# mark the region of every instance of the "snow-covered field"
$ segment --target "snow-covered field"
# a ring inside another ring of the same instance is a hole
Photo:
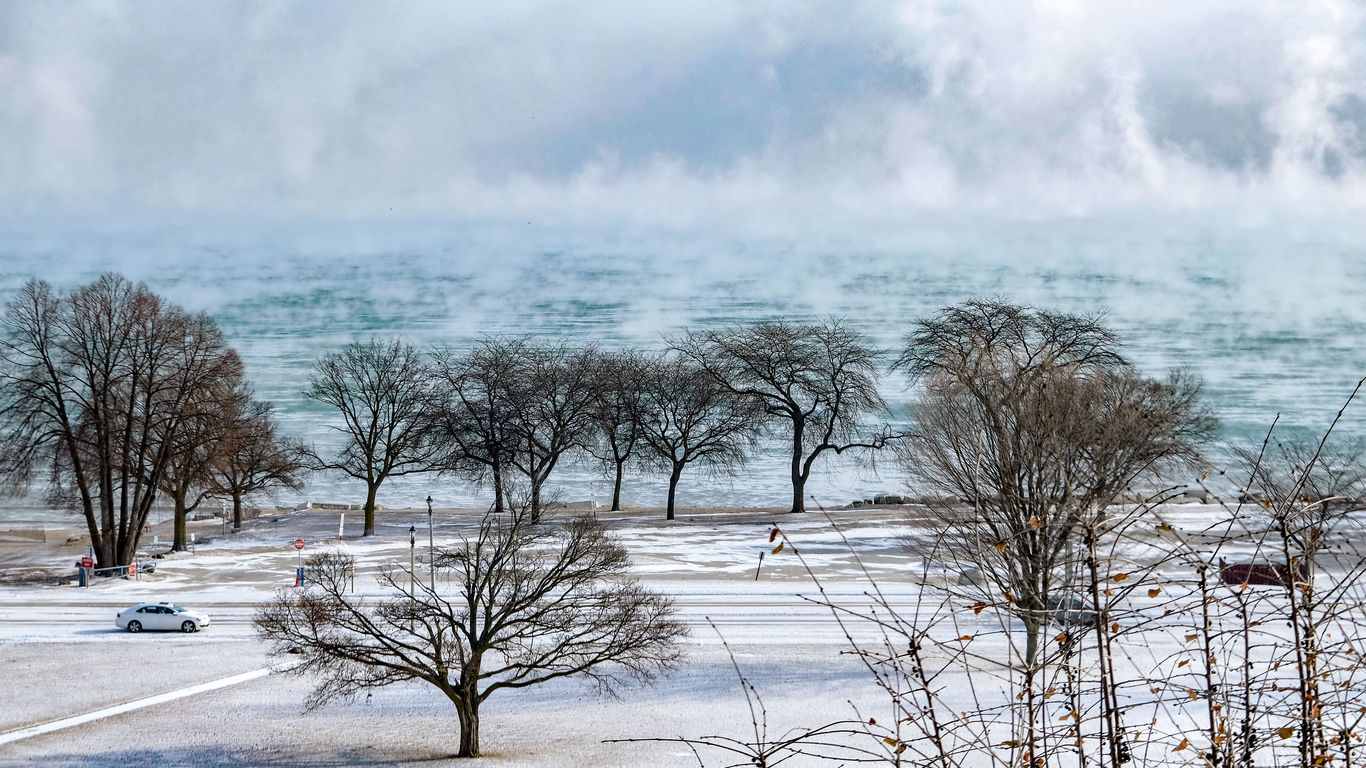
[[[358,592],[374,588],[373,574],[383,563],[422,559],[427,551],[426,509],[381,512],[377,537],[336,540],[339,512],[312,511],[252,521],[243,532],[201,543],[194,552],[160,559],[156,573],[134,580],[99,580],[91,587],[25,585],[0,587],[0,696],[0,765],[429,765],[455,752],[455,712],[438,692],[423,684],[391,688],[365,700],[302,712],[309,681],[278,674],[4,743],[5,736],[23,728],[268,667],[272,662],[250,628],[254,606],[279,588],[291,588],[297,556],[291,542],[303,537],[306,555],[328,547],[346,550],[361,562]],[[638,573],[651,587],[675,596],[681,614],[691,628],[685,666],[650,688],[627,689],[619,699],[601,698],[574,681],[495,695],[483,711],[483,764],[516,766],[697,765],[685,747],[658,743],[603,744],[605,739],[710,735],[746,736],[751,722],[728,654],[708,622],[716,624],[745,671],[762,688],[773,729],[815,725],[847,715],[841,701],[876,696],[856,660],[839,655],[847,640],[826,611],[800,598],[815,590],[790,553],[766,556],[756,581],[760,552],[769,552],[769,523],[779,518],[834,595],[852,603],[867,602],[854,555],[818,512],[798,518],[774,512],[699,510],[669,525],[656,510],[602,515],[633,555]],[[898,509],[837,513],[841,530],[868,569],[895,593],[915,594],[911,578],[922,566],[900,537],[906,514]],[[172,600],[208,611],[214,624],[197,635],[122,633],[112,626],[115,611],[145,600]],[[474,528],[477,514],[450,509],[436,513],[436,544]],[[8,563],[33,567],[39,552],[60,567],[81,553],[76,545],[26,549],[26,559],[8,548]],[[359,532],[358,512],[347,515],[348,532]],[[409,526],[418,526],[418,546],[409,551]],[[218,528],[201,527],[200,541]]]
[[[340,513],[316,510],[251,521],[239,534],[213,536],[219,528],[200,523],[197,551],[160,558],[156,573],[135,580],[101,579],[91,588],[32,584],[0,586],[0,765],[299,765],[316,766],[448,764],[456,747],[454,708],[433,689],[419,684],[385,689],[364,700],[302,712],[310,681],[267,671],[274,663],[250,626],[255,606],[279,589],[293,588],[296,537],[306,541],[305,555],[328,549],[346,550],[360,562],[357,592],[376,590],[374,575],[383,564],[415,560],[420,573],[427,548],[426,509],[381,511],[376,537],[336,539]],[[482,764],[518,766],[697,766],[686,746],[657,742],[608,743],[614,739],[752,735],[751,720],[729,653],[764,695],[771,735],[854,716],[888,716],[886,701],[850,649],[846,631],[865,646],[878,642],[876,626],[856,621],[843,627],[811,599],[818,591],[791,549],[770,555],[769,525],[777,521],[818,576],[828,599],[855,610],[871,605],[869,576],[890,606],[913,616],[923,574],[956,575],[950,563],[929,561],[923,543],[935,530],[909,508],[863,509],[791,516],[775,510],[686,510],[671,524],[656,510],[599,514],[633,555],[636,573],[648,586],[672,596],[691,631],[684,666],[651,688],[626,689],[618,699],[603,698],[571,680],[497,695],[482,709]],[[127,634],[113,628],[114,612],[144,600],[172,600],[209,612],[214,623],[201,634]],[[1214,505],[1166,506],[1160,513],[1178,531],[1129,542],[1122,558],[1138,568],[1168,556],[1178,534],[1198,548],[1201,532],[1222,516]],[[1008,642],[995,612],[966,610],[950,613],[949,638],[974,636],[972,655],[985,680],[1008,674]],[[1179,615],[1165,616],[1160,602],[1137,600],[1133,615],[1152,614],[1132,664],[1156,670],[1182,650],[1191,625]],[[80,543],[4,546],[0,556],[30,577],[44,565],[61,567],[79,555]],[[437,546],[475,528],[479,515],[466,510],[437,510],[433,534]],[[1183,590],[1180,561],[1170,560],[1146,577],[1169,596]],[[1236,533],[1223,545],[1230,560],[1252,556],[1253,541]],[[944,694],[971,706],[968,681],[945,675]],[[44,732],[35,726],[87,714],[91,717]],[[178,692],[217,681],[224,684],[177,698]],[[347,514],[347,533],[359,533],[358,513]],[[409,526],[417,527],[417,546],[409,547]],[[731,763],[714,754],[707,765]]]

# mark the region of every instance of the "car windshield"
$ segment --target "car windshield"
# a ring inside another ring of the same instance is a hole
[[[166,604],[174,613],[178,613],[185,612],[185,608],[178,604]]]

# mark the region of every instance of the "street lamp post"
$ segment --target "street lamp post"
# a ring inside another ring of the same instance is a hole
[[[415,541],[416,529],[415,525],[410,525],[410,598],[415,594]]]
[[[429,528],[429,572],[432,592],[435,592],[434,559],[433,513],[432,504],[432,499],[429,494],[426,499]]]

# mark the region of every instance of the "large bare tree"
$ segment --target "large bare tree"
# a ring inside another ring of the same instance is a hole
[[[443,549],[434,562],[441,573],[435,588],[397,564],[380,570],[381,598],[366,598],[351,594],[348,575],[355,564],[348,555],[324,554],[311,560],[314,584],[299,592],[283,592],[260,610],[254,622],[259,633],[272,644],[272,653],[300,659],[293,672],[318,677],[309,707],[395,683],[420,680],[437,688],[454,704],[459,725],[459,757],[480,756],[480,707],[495,692],[532,686],[563,677],[586,677],[606,692],[629,680],[648,682],[680,660],[679,638],[685,634],[669,599],[646,589],[628,575],[629,557],[592,516],[578,517],[562,525],[531,525],[530,509],[520,505],[508,515],[486,514],[477,532],[453,548]]]
[[[91,284],[64,295],[43,281],[31,280],[7,306],[0,335],[0,454],[0,467],[12,486],[24,488],[36,478],[45,479],[52,499],[79,509],[85,518],[98,564],[103,567],[131,563],[168,464],[180,445],[181,431],[202,404],[202,393],[221,390],[224,382],[241,380],[242,364],[211,320],[170,305],[145,287],[114,274],[106,274]]]
[[[1073,596],[1066,576],[1085,538],[1106,533],[1105,509],[1136,482],[1165,468],[1196,459],[1196,446],[1209,435],[1214,423],[1200,402],[1198,384],[1181,374],[1158,380],[1142,377],[1121,354],[1118,338],[1095,317],[1035,310],[996,300],[976,300],[952,307],[917,323],[896,366],[909,372],[922,389],[914,408],[916,436],[903,444],[902,457],[906,472],[929,490],[971,503],[972,514],[947,514],[946,523],[961,541],[953,550],[973,562],[999,594],[1006,594],[1026,630],[1025,668],[1034,668],[1050,610]]]
[[[342,425],[331,427],[341,435],[342,445],[335,454],[326,455],[310,448],[310,461],[314,468],[339,471],[366,484],[364,536],[374,535],[376,500],[382,482],[392,477],[432,471],[439,467],[441,453],[434,429],[434,374],[418,350],[400,340],[372,339],[350,343],[340,351],[323,356],[316,363],[305,396],[334,408],[341,415]]]
[[[700,464],[714,473],[732,473],[745,463],[754,445],[763,413],[752,399],[735,394],[686,358],[674,357],[654,360],[633,404],[641,441],[646,446],[650,460],[669,473],[666,519],[675,520],[676,490],[683,472],[689,464]]]
[[[244,499],[251,495],[281,489],[298,489],[302,487],[306,450],[299,441],[281,435],[270,403],[253,399],[248,392],[242,392],[233,402],[233,410],[227,428],[209,469],[214,491],[231,499],[233,508],[233,529],[241,529]]]
[[[735,394],[751,398],[788,432],[793,512],[805,511],[805,486],[817,460],[828,452],[838,454],[854,449],[879,450],[899,436],[886,427],[869,430],[868,420],[886,415],[887,405],[878,391],[879,351],[862,335],[835,318],[820,322],[794,323],[781,320],[763,321],[727,329],[691,332],[671,346]]]

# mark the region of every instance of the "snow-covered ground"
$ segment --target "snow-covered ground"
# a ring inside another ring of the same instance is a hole
[[[374,575],[385,563],[422,561],[428,552],[426,509],[381,511],[376,537],[336,539],[340,513],[314,510],[251,521],[242,532],[209,538],[219,528],[203,526],[197,551],[159,559],[156,573],[135,580],[101,579],[91,588],[29,584],[0,587],[0,765],[308,765],[313,766],[445,764],[456,745],[454,710],[435,689],[419,684],[384,689],[366,700],[302,712],[310,681],[283,674],[243,675],[275,664],[251,629],[254,607],[278,589],[291,589],[297,560],[294,539],[305,540],[304,556],[326,549],[346,550],[360,562],[357,592],[376,590]],[[653,589],[672,595],[691,630],[684,666],[651,688],[625,690],[618,699],[602,698],[571,681],[497,694],[483,709],[482,764],[517,766],[696,766],[697,759],[681,745],[654,742],[606,743],[610,739],[751,735],[750,716],[722,636],[763,696],[773,734],[794,727],[811,727],[853,715],[851,704],[883,717],[886,703],[857,659],[848,655],[847,631],[864,643],[878,639],[876,626],[858,621],[843,627],[811,600],[818,592],[791,549],[770,555],[769,524],[779,522],[833,602],[856,609],[870,605],[870,575],[890,605],[913,615],[925,571],[954,575],[950,563],[926,562],[914,536],[927,533],[906,509],[863,509],[794,516],[771,510],[686,510],[671,524],[657,510],[599,514],[633,555],[637,575]],[[209,612],[214,623],[202,634],[128,634],[113,628],[115,611],[145,600],[172,600]],[[1000,622],[991,611],[953,614],[949,635],[977,636],[974,654],[983,666],[1002,665],[1009,657]],[[13,739],[20,729],[233,677],[231,685],[100,717],[59,730]],[[6,562],[32,570],[72,561],[80,544],[5,549]],[[1163,517],[1191,540],[1220,517],[1216,506],[1182,505],[1165,508]],[[1180,651],[1188,625],[1157,616],[1172,627],[1145,635],[1146,666]],[[437,546],[474,529],[479,515],[466,510],[437,510],[433,534]],[[1156,533],[1126,553],[1136,563],[1158,561],[1175,543]],[[1249,555],[1251,541],[1234,541],[1229,559]],[[346,517],[348,533],[359,533],[359,514]],[[1179,576],[1175,560],[1153,576]],[[409,526],[417,527],[417,546],[409,546]]]
[[[791,553],[770,554],[769,524],[777,519],[801,545],[802,555],[828,578],[827,590],[850,603],[867,603],[854,555],[819,513],[796,517],[768,511],[695,510],[668,524],[657,511],[600,513],[633,555],[639,576],[653,588],[672,595],[691,630],[684,667],[651,688],[626,689],[618,699],[602,698],[576,682],[563,682],[491,697],[484,711],[481,738],[487,764],[527,766],[696,765],[685,747],[658,743],[607,744],[604,739],[722,734],[745,737],[751,721],[728,654],[708,622],[717,626],[744,669],[762,688],[774,727],[811,726],[848,714],[838,702],[874,692],[856,660],[840,655],[846,639],[827,611],[801,598],[815,591]],[[9,705],[0,708],[0,734],[267,667],[272,662],[250,628],[254,607],[276,589],[292,587],[297,555],[291,543],[304,538],[306,555],[326,549],[346,550],[360,562],[357,591],[375,589],[373,575],[384,563],[422,561],[427,552],[426,510],[381,511],[377,537],[336,539],[340,512],[310,511],[252,521],[239,534],[212,537],[218,527],[202,526],[197,551],[159,559],[156,573],[133,580],[99,579],[93,587],[22,585],[0,587],[0,694]],[[0,765],[428,765],[453,753],[456,743],[454,710],[433,688],[418,684],[378,691],[370,700],[302,712],[309,681],[275,673],[215,690],[0,745]],[[893,591],[911,598],[922,560],[908,553],[900,534],[904,511],[843,512],[839,527],[863,563]],[[128,634],[113,627],[114,612],[144,600],[173,600],[209,612],[214,623],[201,634]],[[62,568],[80,554],[80,544],[6,549],[9,564]],[[478,515],[468,511],[438,510],[433,533],[437,546],[474,528]],[[359,533],[359,514],[351,511],[346,518],[348,533]],[[418,545],[409,548],[409,527],[416,525]]]

